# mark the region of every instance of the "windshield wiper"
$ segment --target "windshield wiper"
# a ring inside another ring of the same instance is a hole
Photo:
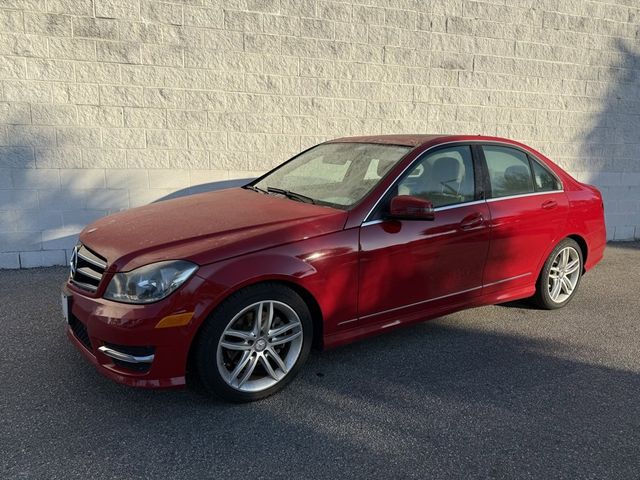
[[[307,203],[316,204],[316,200],[312,198],[289,190],[272,187],[267,187],[267,192],[272,193],[280,194],[285,196],[288,198],[300,201]]]
[[[243,188],[251,190],[257,192],[268,194],[269,192],[259,187],[252,185],[245,185]]]

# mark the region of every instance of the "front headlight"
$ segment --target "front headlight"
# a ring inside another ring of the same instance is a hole
[[[165,261],[147,265],[128,272],[118,273],[113,276],[104,294],[104,298],[120,302],[140,304],[158,301],[166,297],[182,285],[199,268],[196,264],[186,261],[177,260],[173,261]]]

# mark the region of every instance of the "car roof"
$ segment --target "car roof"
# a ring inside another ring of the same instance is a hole
[[[396,145],[412,146],[413,147],[423,144],[444,136],[442,135],[418,134],[398,134],[394,135],[379,135],[363,136],[343,137],[331,140],[327,143],[370,143]]]
[[[516,144],[513,140],[499,137],[478,135],[426,134],[395,134],[393,135],[379,135],[363,136],[343,137],[330,140],[326,143],[369,143],[395,145],[400,145],[414,147],[426,144],[437,144],[452,141],[489,141]]]

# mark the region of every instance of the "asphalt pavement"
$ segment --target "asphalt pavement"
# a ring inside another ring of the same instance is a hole
[[[522,303],[472,309],[327,352],[313,352],[301,375],[283,392],[255,404],[233,405],[211,399],[194,390],[148,391],[120,386],[99,375],[66,340],[59,302],[60,286],[67,274],[63,268],[0,272],[0,478],[95,479],[313,478],[449,479],[466,478],[640,479],[640,243],[609,245],[602,263],[585,276],[575,299],[565,308],[554,312],[535,310]]]

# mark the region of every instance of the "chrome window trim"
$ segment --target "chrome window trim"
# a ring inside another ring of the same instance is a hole
[[[475,201],[464,202],[448,205],[443,206],[434,208],[434,212],[449,210],[457,208],[485,203],[487,201],[485,200],[473,200]]]
[[[459,140],[440,143],[429,147],[401,171],[393,181],[378,198],[373,206],[365,216],[361,226],[374,225],[372,224],[379,223],[383,220],[368,220],[381,201],[402,175],[417,162],[421,160],[423,156],[427,154],[432,150],[441,146],[461,144],[468,145],[497,145],[515,149],[524,153],[540,164],[544,168],[556,178],[562,188],[558,190],[543,192],[535,192],[519,195],[492,198],[476,201],[478,202],[493,201],[524,196],[564,192],[564,184],[557,174],[547,167],[537,156],[518,146],[496,140],[482,141],[484,140]],[[472,202],[468,202],[464,204],[456,204],[448,206],[435,208],[435,212],[443,208],[468,205]]]
[[[517,146],[496,141],[482,142],[478,141],[477,143],[482,147],[491,145],[514,149],[524,154],[546,171],[554,177],[560,186],[561,189],[544,192],[535,192],[535,175],[532,167],[530,164],[532,179],[534,183],[534,193],[548,193],[564,191],[564,185],[562,181],[556,173],[546,166],[547,165],[535,155]],[[486,156],[483,149],[483,154],[485,157],[485,165],[486,163]],[[496,197],[500,199],[505,197]]]
[[[469,206],[485,203],[487,200],[475,200],[473,201],[465,202],[448,205],[443,206],[434,208],[434,212],[454,209]],[[361,223],[361,227],[378,224],[384,222],[384,219],[376,219],[378,220],[373,220]]]
[[[519,198],[535,196],[540,195],[552,194],[563,193],[565,190],[555,190],[551,191],[537,192],[523,194],[519,194],[500,197],[490,198],[486,200],[487,203],[491,203],[504,200]]]
[[[554,177],[557,181],[560,186],[560,190],[553,190],[549,192],[564,191],[564,185],[560,177],[543,162],[539,158],[532,154],[527,152],[527,155],[542,168]],[[532,168],[532,174],[534,182],[535,182],[535,173]],[[544,193],[542,192],[535,192],[538,193]],[[534,184],[534,190],[535,188],[535,183]]]

